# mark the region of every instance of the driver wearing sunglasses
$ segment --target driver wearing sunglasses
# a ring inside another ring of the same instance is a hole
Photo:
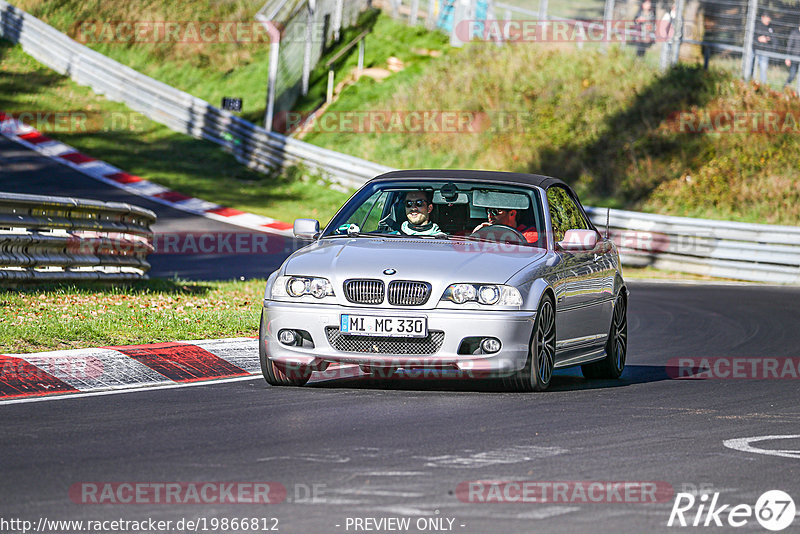
[[[438,235],[443,233],[437,224],[430,220],[430,215],[433,209],[432,198],[432,192],[426,191],[410,191],[405,194],[404,204],[407,220],[401,225],[401,233],[408,235]]]
[[[495,225],[502,225],[510,227],[520,232],[530,244],[538,242],[538,231],[534,228],[530,228],[517,223],[517,210],[500,208],[487,208],[487,215],[488,221],[482,223],[473,230],[473,234],[483,228]]]

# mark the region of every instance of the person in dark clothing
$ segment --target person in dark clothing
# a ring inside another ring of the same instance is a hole
[[[791,32],[789,36],[786,54],[793,56],[800,56],[800,27],[795,27]],[[784,86],[787,86],[792,83],[796,76],[798,71],[798,61],[787,59],[785,61],[786,66],[789,67],[789,76]]]
[[[637,26],[637,34],[635,38],[638,57],[643,57],[648,48],[653,45],[653,34],[655,30],[656,15],[651,0],[643,0],[637,13],[634,18],[634,21]]]
[[[754,56],[750,71],[751,71],[751,78],[755,73],[755,64],[758,63],[760,81],[765,84],[767,81],[767,70],[769,63],[769,57],[761,52],[770,52],[775,51],[776,38],[773,27],[771,25],[771,18],[768,13],[762,12],[760,19],[756,22],[753,46],[754,52]]]

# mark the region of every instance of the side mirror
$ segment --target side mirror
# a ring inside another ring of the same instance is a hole
[[[295,219],[293,227],[293,232],[295,237],[301,239],[316,239],[320,232],[320,228],[319,221],[312,219]]]
[[[582,251],[594,249],[597,243],[598,234],[594,230],[572,229],[566,232],[562,241],[558,242],[558,244],[564,251]]]

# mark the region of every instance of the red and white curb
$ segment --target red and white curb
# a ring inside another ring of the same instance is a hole
[[[292,224],[242,211],[185,195],[126,172],[107,163],[84,154],[72,147],[44,135],[34,128],[0,111],[0,134],[9,139],[57,162],[68,166],[92,178],[134,194],[173,208],[211,219],[251,229],[285,235],[291,235]]]
[[[139,345],[92,348],[24,354],[0,355],[0,404],[35,400],[43,397],[66,396],[170,386],[175,387],[218,381],[245,380],[261,377],[257,338],[229,338],[223,339],[173,342]],[[358,366],[353,365],[330,366],[336,371],[327,376],[322,375],[316,379],[353,377],[361,375]]]
[[[81,393],[189,383],[228,378],[245,377],[260,373],[257,339],[249,338],[232,338],[215,340],[178,342],[46,352],[0,356],[0,402],[12,399],[51,395]]]

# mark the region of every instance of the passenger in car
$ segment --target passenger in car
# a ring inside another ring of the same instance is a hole
[[[410,191],[406,193],[404,203],[406,213],[407,221],[403,222],[400,230],[402,234],[411,235],[439,235],[443,234],[438,225],[430,220],[430,215],[433,209],[432,196],[432,192],[428,191]]]
[[[494,225],[504,225],[515,229],[521,233],[529,243],[536,243],[539,237],[538,232],[535,227],[529,227],[517,223],[517,210],[500,208],[487,208],[487,215],[488,221],[482,223],[473,230],[473,234],[483,228]]]

